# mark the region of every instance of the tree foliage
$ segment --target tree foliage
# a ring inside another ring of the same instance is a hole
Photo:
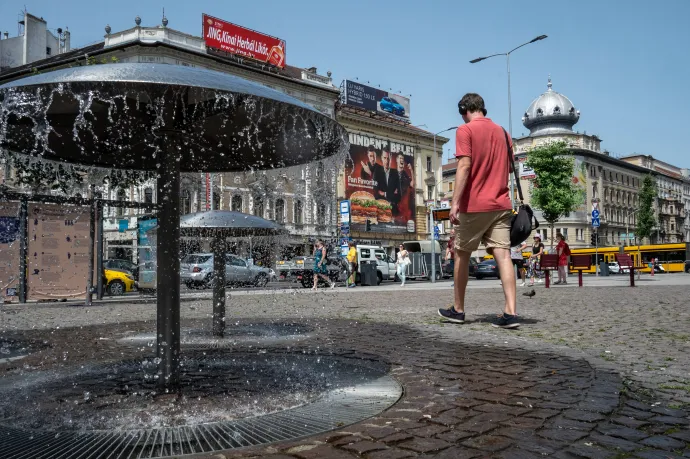
[[[644,177],[639,195],[639,205],[637,215],[636,235],[639,239],[641,244],[643,238],[647,237],[647,238],[651,237],[653,228],[656,226],[656,221],[654,215],[654,210],[653,206],[657,193],[656,183],[654,178],[649,174]]]
[[[549,224],[553,231],[554,224],[562,217],[574,211],[583,204],[587,192],[573,182],[574,159],[565,142],[553,142],[532,149],[528,154],[526,165],[534,170],[536,176],[532,183],[530,204],[536,209],[540,210],[545,221]]]

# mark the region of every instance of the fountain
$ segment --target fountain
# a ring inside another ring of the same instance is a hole
[[[157,275],[157,331],[158,385],[161,392],[177,391],[179,387],[180,313],[179,249],[180,243],[180,225],[179,188],[181,172],[214,172],[287,167],[306,163],[347,151],[346,132],[336,121],[296,99],[266,87],[226,74],[181,66],[138,64],[112,64],[64,69],[29,77],[0,86],[0,147],[28,155],[100,167],[157,171],[159,236],[157,240],[157,265],[162,268]]]
[[[199,237],[213,237],[212,245],[214,260],[213,307],[213,336],[223,337],[225,326],[226,280],[226,273],[225,269],[227,248],[226,241],[227,237],[235,237],[248,235],[257,236],[277,235],[285,232],[283,227],[263,218],[233,211],[208,211],[185,215],[180,220],[180,230],[182,236]]]

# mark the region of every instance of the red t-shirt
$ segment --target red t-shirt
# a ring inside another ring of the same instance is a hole
[[[508,181],[510,170],[510,164],[504,131],[502,127],[494,123],[490,118],[480,117],[458,128],[456,132],[456,158],[466,156],[471,158],[471,167],[469,176],[460,201],[460,213],[469,213],[488,212],[513,209],[509,195]]]

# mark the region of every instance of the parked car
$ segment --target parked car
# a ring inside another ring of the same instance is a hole
[[[629,272],[629,268],[622,268],[620,267],[618,262],[610,262],[606,264],[608,264],[609,272],[615,274],[628,274]]]
[[[385,111],[399,116],[405,116],[405,110],[404,106],[394,99],[390,97],[383,97],[380,102],[381,111]]]
[[[117,270],[126,271],[132,273],[135,279],[138,277],[139,268],[136,263],[128,260],[122,259],[109,259],[103,261],[103,267],[106,269],[113,269]]]
[[[446,261],[443,265],[443,278],[452,278],[454,274],[453,270],[454,268],[450,261]],[[477,268],[478,262],[474,258],[470,258],[469,265],[469,276],[475,276],[476,266]]]
[[[246,260],[231,254],[226,254],[226,261],[225,269],[226,277],[226,284],[264,286],[275,276],[274,270],[256,265],[250,265]],[[188,288],[209,288],[213,286],[214,279],[213,258],[213,254],[210,253],[188,254],[182,261],[180,267],[180,278]]]
[[[106,293],[113,296],[119,296],[124,294],[124,293],[133,291],[135,284],[134,276],[129,272],[121,270],[109,269],[104,269],[103,282],[103,286]]]
[[[475,276],[477,280],[482,279],[486,277],[493,277],[500,278],[499,271],[495,259],[489,259],[477,264],[475,271]]]

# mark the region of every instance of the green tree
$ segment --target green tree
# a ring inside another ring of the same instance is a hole
[[[565,142],[552,142],[532,149],[528,154],[526,165],[534,170],[536,176],[532,183],[530,205],[542,212],[543,219],[547,222],[551,230],[551,245],[553,248],[553,234],[555,223],[562,217],[574,211],[583,204],[587,192],[573,183],[574,159]]]
[[[643,239],[651,237],[653,228],[657,225],[654,215],[654,207],[653,209],[654,200],[657,196],[656,180],[649,174],[644,177],[639,195],[639,206],[637,212],[636,236],[640,245]]]

